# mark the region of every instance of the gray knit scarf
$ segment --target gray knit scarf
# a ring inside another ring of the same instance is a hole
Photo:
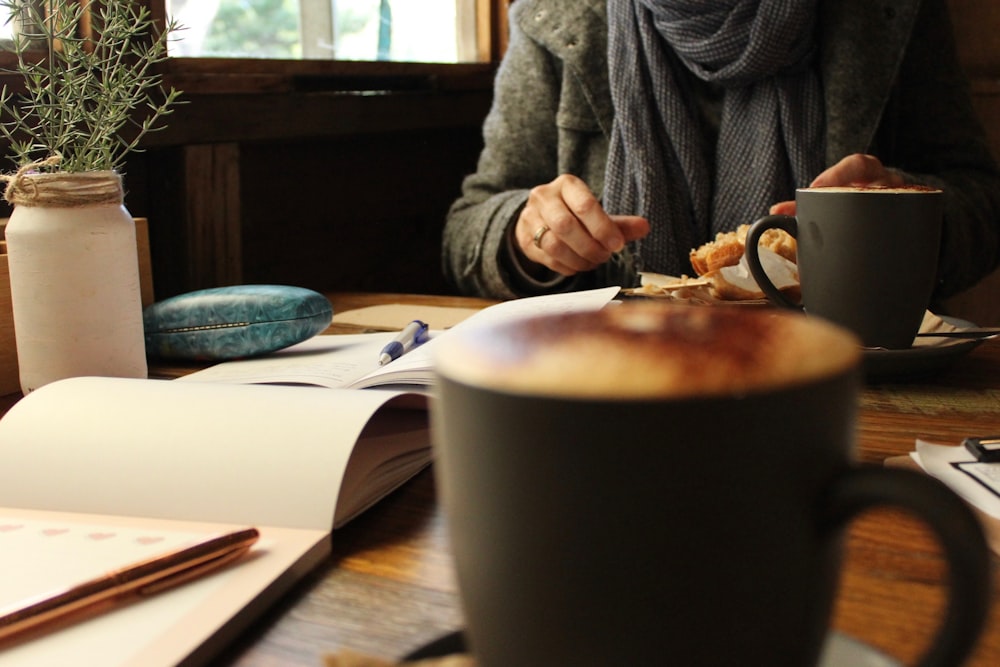
[[[687,253],[720,231],[728,231],[765,213],[771,203],[793,198],[795,188],[806,185],[822,170],[824,149],[822,92],[814,65],[816,0],[608,0],[610,86],[615,109],[603,203],[610,213],[640,214],[651,220],[651,235],[635,245],[638,269],[677,275],[691,271]],[[689,76],[681,69],[725,89],[717,146],[707,146],[696,99],[683,92]]]

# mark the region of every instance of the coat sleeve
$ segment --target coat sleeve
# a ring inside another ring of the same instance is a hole
[[[520,296],[502,256],[508,227],[516,220],[527,199],[529,189],[552,180],[558,175],[558,136],[556,121],[561,83],[561,68],[557,59],[518,29],[518,4],[511,7],[510,37],[507,51],[495,78],[493,103],[483,126],[484,147],[478,162],[477,171],[464,179],[460,198],[451,206],[445,223],[442,252],[443,269],[446,279],[462,293],[499,298]]]

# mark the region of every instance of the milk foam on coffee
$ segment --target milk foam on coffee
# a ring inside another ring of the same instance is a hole
[[[940,189],[929,186],[914,184],[901,186],[862,185],[856,186],[829,186],[802,188],[802,190],[810,192],[838,192],[843,193],[848,192],[871,193],[894,194],[917,194],[938,193],[942,192]]]
[[[740,307],[710,307],[655,304],[622,304],[596,312],[555,315],[457,331],[439,351],[435,361],[437,372],[459,382],[504,391],[552,396],[635,399],[734,395],[795,385],[842,373],[856,365],[861,354],[857,339],[839,327],[798,314]]]

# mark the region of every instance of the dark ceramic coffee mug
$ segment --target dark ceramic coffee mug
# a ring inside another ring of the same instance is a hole
[[[491,667],[646,665],[815,665],[825,642],[841,561],[841,539],[845,525],[862,511],[882,504],[907,508],[923,518],[938,534],[951,568],[951,602],[925,665],[960,665],[979,635],[988,605],[989,554],[978,522],[960,499],[935,479],[908,471],[858,466],[853,461],[860,350],[855,336],[819,319],[776,310],[625,304],[594,313],[556,315],[461,330],[436,352],[437,383],[431,413],[438,479],[456,564],[470,647],[479,664]]]
[[[807,313],[825,318],[856,332],[864,346],[903,349],[911,347],[932,296],[938,262],[943,210],[943,192],[922,186],[892,188],[872,187],[832,187],[799,189],[796,194],[796,216],[771,215],[752,224],[746,239],[746,256],[752,276],[770,301],[780,306],[805,309]],[[758,244],[761,235],[769,228],[782,228],[797,239],[797,262],[801,286],[802,306],[792,302],[773,285],[760,263]]]

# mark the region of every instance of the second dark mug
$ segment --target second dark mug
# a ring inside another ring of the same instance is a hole
[[[937,268],[943,215],[943,192],[923,186],[896,187],[847,187],[803,188],[796,192],[796,216],[769,215],[752,224],[746,239],[746,259],[754,279],[772,304],[792,308],[804,308],[807,313],[828,319],[853,331],[866,347],[905,349],[911,347],[932,295]],[[783,229],[795,237],[803,306],[793,303],[772,284],[760,262],[758,242],[765,230],[773,228]]]

